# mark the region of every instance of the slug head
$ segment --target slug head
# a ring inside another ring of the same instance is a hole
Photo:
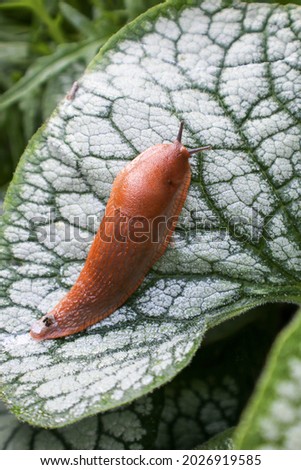
[[[207,146],[205,146],[192,149],[189,150],[182,146],[184,153],[188,152],[189,156],[193,155],[192,154],[200,152],[206,150],[211,150],[212,147],[209,145]],[[184,122],[182,121],[181,120],[176,142],[178,142],[181,144],[182,135],[184,126]]]
[[[40,341],[46,339],[50,339],[58,336],[59,327],[54,315],[50,314],[48,314],[43,316],[40,320],[36,321],[33,325],[30,332],[31,335],[35,340]]]
[[[178,134],[176,140],[170,144],[161,144],[151,147],[138,156],[129,164],[124,169],[117,177],[113,186],[112,193],[114,196],[114,205],[124,214],[128,216],[138,216],[145,217],[149,219],[163,215],[174,203],[174,199],[178,196],[182,189],[185,181],[190,180],[190,170],[189,159],[191,154],[211,148],[207,146],[189,150],[181,143],[184,122],[181,122]]]

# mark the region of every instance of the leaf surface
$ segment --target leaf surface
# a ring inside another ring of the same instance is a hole
[[[41,428],[36,428],[19,421],[0,403],[0,450],[40,450],[91,449],[111,450],[130,449],[151,449],[157,430],[161,408],[159,400],[161,393],[157,392],[155,397],[149,396],[136,400],[131,406],[84,419],[79,423],[75,423],[58,430],[45,430]]]
[[[192,449],[211,440],[228,429],[237,425],[241,414],[251,394],[272,342],[280,327],[282,315],[281,307],[276,309],[275,306],[260,307],[246,315],[251,323],[243,325],[236,333],[234,325],[231,335],[229,330],[233,321],[229,321],[214,329],[221,332],[228,326],[228,336],[217,339],[217,332],[211,330],[208,334],[201,350],[197,353],[189,366],[184,370],[169,384],[164,387],[164,404],[155,445],[159,449]]]
[[[192,449],[201,443],[209,448],[219,445],[223,446],[231,442],[227,438],[230,426],[237,425],[242,410],[251,393],[268,350],[281,321],[281,309],[259,307],[256,312],[249,312],[249,322],[236,331],[232,321],[228,326],[228,333],[225,339],[207,338],[202,349],[197,352],[188,368],[183,369],[174,380],[152,393],[116,410],[98,414],[63,428],[46,430],[30,426],[19,421],[4,407],[0,408],[0,449],[96,449],[128,449],[132,448],[153,449]],[[225,323],[217,329],[225,329]],[[231,324],[234,331],[230,332]]]
[[[62,426],[92,414],[127,403],[169,380],[188,364],[199,345],[206,329],[257,305],[272,300],[300,301],[301,254],[300,245],[300,105],[300,49],[301,13],[300,7],[208,1],[168,2],[147,12],[112,38],[96,57],[81,80],[73,100],[64,99],[51,118],[29,143],[4,202],[6,211],[1,221],[0,322],[2,396],[12,410],[29,423],[47,427]],[[35,343],[27,334],[34,320],[50,310],[74,283],[82,267],[108,198],[113,180],[124,164],[151,145],[174,140],[180,120],[185,120],[184,144],[191,148],[210,143],[214,150],[192,159],[192,182],[175,237],[174,245],[154,267],[139,290],[112,316],[82,333],[63,340]]]
[[[202,450],[230,450],[234,449],[233,444],[233,440],[232,435],[233,437],[234,428],[229,428],[210,439],[200,446],[195,449]]]
[[[3,205],[6,189],[7,188],[1,187],[0,188],[0,215],[2,215],[3,211]]]
[[[234,436],[234,444],[237,449],[274,449],[301,450],[300,426],[301,406],[301,391],[300,387],[301,375],[301,353],[300,349],[301,327],[301,311],[299,310],[293,320],[279,336],[274,344],[259,382]]]

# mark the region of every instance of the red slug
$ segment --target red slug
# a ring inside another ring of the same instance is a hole
[[[54,308],[51,312],[45,315],[32,326],[31,335],[36,340],[54,339],[79,332],[107,317],[120,307],[139,286],[150,269],[165,251],[169,243],[180,213],[186,198],[191,178],[190,164],[188,160],[192,153],[209,149],[209,146],[188,150],[181,143],[183,123],[181,123],[177,138],[174,143],[156,145],[146,150],[125,166],[115,179],[103,218],[88,255],[84,266],[75,284],[67,294]]]

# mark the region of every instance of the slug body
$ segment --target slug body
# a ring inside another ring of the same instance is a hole
[[[174,143],[156,145],[143,152],[127,165],[115,179],[103,218],[90,250],[85,264],[75,284],[64,298],[57,304],[53,310],[35,323],[31,330],[31,336],[37,340],[52,339],[74,334],[103,319],[112,313],[127,300],[130,295],[137,289],[152,266],[166,250],[186,198],[191,178],[189,158],[192,153],[209,147],[189,151],[181,143],[183,124],[181,123],[178,138]]]

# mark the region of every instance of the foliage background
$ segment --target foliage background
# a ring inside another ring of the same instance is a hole
[[[124,25],[160,1],[156,0],[88,0],[84,2],[77,0],[21,0],[2,2],[0,7],[0,205],[7,185],[11,179],[20,157],[28,141],[44,120],[48,118],[56,104],[72,85],[73,81],[82,74],[86,66],[104,42]],[[268,306],[249,312],[236,322],[228,322],[210,333],[201,352],[196,355],[191,366],[161,391],[156,392],[164,410],[157,423],[151,440],[144,445],[149,448],[191,448],[201,444],[217,433],[237,424],[241,413],[250,396],[264,363],[269,349],[278,333],[290,320],[295,308],[289,305]],[[226,424],[210,431],[200,416],[204,402],[200,401],[194,416],[188,409],[180,409],[182,405],[177,400],[177,390],[185,383],[186,390],[193,387],[191,381],[199,380],[208,381],[214,388],[222,374],[218,364],[227,352],[231,357],[231,366],[236,372],[235,377],[242,392],[235,411],[227,416],[226,410],[220,410]],[[0,443],[5,448],[9,448],[13,436],[9,436]],[[193,422],[195,432],[190,434],[188,430]],[[63,440],[65,449],[73,445]]]
[[[48,117],[58,101],[70,87],[74,80],[82,74],[85,67],[94,56],[102,44],[125,24],[159,2],[158,0],[89,0],[85,2],[78,0],[61,1],[53,0],[22,0],[0,2],[0,94],[0,184],[0,188],[10,181],[20,157],[30,138],[42,123]]]

